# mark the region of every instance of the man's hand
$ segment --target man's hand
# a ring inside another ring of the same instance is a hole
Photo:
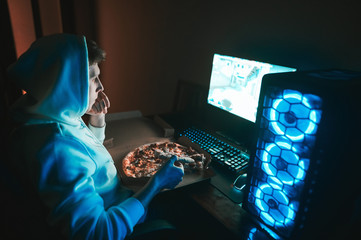
[[[172,156],[152,178],[153,178],[154,183],[159,190],[166,189],[172,189],[176,186],[183,180],[184,170],[183,165],[179,162],[184,160],[177,159],[177,156]]]
[[[110,102],[108,98],[104,92],[100,91],[98,94],[98,97],[93,105],[91,109],[88,113],[90,115],[89,122],[92,126],[97,127],[103,127],[105,124],[105,114],[107,113],[108,109],[110,106]]]
[[[136,198],[142,203],[145,208],[147,208],[149,204],[153,197],[163,189],[172,189],[176,187],[183,179],[184,173],[184,169],[181,163],[177,162],[178,158],[176,156],[172,156],[155,175],[153,175],[146,185],[133,196]]]
[[[98,96],[90,111],[89,112],[90,115],[105,114],[107,113],[108,109],[110,106],[110,102],[106,94],[102,91],[101,90],[98,94]]]

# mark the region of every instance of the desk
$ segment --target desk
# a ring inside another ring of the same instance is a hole
[[[185,239],[247,239],[269,239],[261,231],[257,231],[256,226],[249,215],[240,205],[233,202],[224,195],[216,188],[211,185],[209,181],[204,180],[196,184],[180,187],[177,189],[159,194],[155,199],[156,201],[160,199],[162,204],[172,211],[176,207],[178,210],[177,217],[183,218],[177,222],[185,222],[185,226],[182,230],[188,230],[187,234],[198,229],[198,235],[193,238],[187,235]],[[141,145],[152,142],[175,140],[164,136],[164,132],[161,126],[158,125],[150,118],[139,116],[137,117],[120,119],[107,122],[106,139],[105,144],[113,158],[116,166],[123,157],[130,151]],[[316,233],[303,231],[301,239],[349,239],[345,236],[351,236],[353,232],[359,235],[359,221],[355,221],[352,225],[345,224],[337,225],[333,224],[334,228],[323,227]],[[189,229],[187,224],[196,226],[191,231]],[[213,231],[204,237],[203,233],[211,230]],[[208,222],[202,225],[199,221],[206,220]],[[335,219],[335,223],[342,223],[342,221]],[[191,207],[196,204],[196,208]],[[205,212],[203,218],[201,215]]]
[[[128,118],[116,120],[107,123],[106,136],[105,144],[113,158],[114,162],[117,167],[121,159],[130,151],[141,145],[152,142],[175,140],[173,139],[164,137],[162,128],[154,122],[151,118],[143,117],[138,117],[134,118]],[[235,236],[241,236],[243,223],[247,217],[247,213],[242,209],[240,205],[233,202],[226,197],[217,189],[210,184],[208,180],[190,187],[185,187],[181,194],[183,194],[207,212]]]
[[[244,218],[247,214],[242,208],[239,204],[236,204],[229,199],[222,193],[217,189],[210,184],[206,184],[202,188],[198,188],[193,191],[189,191],[188,193],[192,199],[196,202],[220,222],[229,230],[236,235],[243,233],[241,227],[244,220]]]

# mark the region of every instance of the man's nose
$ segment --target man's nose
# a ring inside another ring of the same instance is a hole
[[[99,78],[97,78],[98,88],[97,87],[97,92],[102,91],[104,91],[104,88]]]

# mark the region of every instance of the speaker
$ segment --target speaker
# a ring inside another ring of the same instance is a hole
[[[360,223],[360,176],[361,125],[360,108],[361,73],[341,70],[320,70],[315,71],[269,74],[263,77],[256,123],[257,132],[252,149],[245,191],[245,196],[242,206],[252,217],[273,239],[342,239]]]

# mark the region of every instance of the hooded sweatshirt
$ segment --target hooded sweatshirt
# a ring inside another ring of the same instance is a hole
[[[46,210],[46,221],[51,226],[55,226],[61,230],[62,234],[71,239],[122,239],[132,231],[134,226],[144,214],[144,207],[136,198],[130,197],[131,193],[122,187],[117,176],[117,172],[112,158],[102,143],[104,136],[104,129],[100,129],[96,135],[85,125],[81,118],[86,111],[89,97],[88,68],[88,56],[85,38],[68,34],[58,34],[41,38],[34,42],[28,50],[8,70],[8,78],[27,92],[12,106],[12,113],[14,118],[19,124],[12,137],[13,149],[12,157],[14,162],[18,163]]]

